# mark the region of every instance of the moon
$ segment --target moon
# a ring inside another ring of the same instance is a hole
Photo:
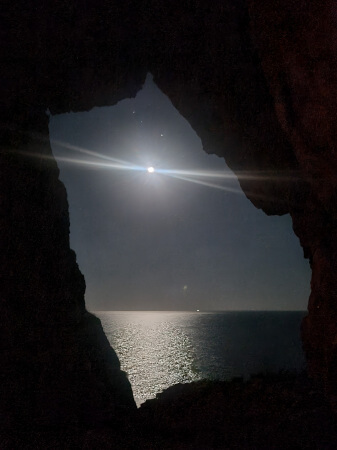
[[[155,171],[154,167],[151,166],[147,168],[148,173],[153,173]]]

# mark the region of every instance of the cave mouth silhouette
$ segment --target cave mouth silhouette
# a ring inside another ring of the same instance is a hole
[[[114,106],[95,108],[88,112],[70,113],[50,117],[50,136],[53,152],[60,169],[60,177],[67,189],[70,215],[70,242],[77,255],[78,264],[86,279],[86,305],[88,310],[247,310],[305,310],[310,284],[310,270],[296,237],[292,231],[290,216],[270,217],[253,206],[243,193],[237,180],[221,157],[205,154],[200,140],[192,128],[173,106],[148,75],[143,88],[134,99],[124,99]],[[225,174],[225,178],[190,176],[194,173]],[[175,172],[173,177],[159,171]],[[147,169],[152,166],[156,169],[151,175]]]
[[[83,328],[73,332],[73,353],[66,352],[62,361],[76,360],[77,348],[84,352],[78,359],[81,372],[89,371],[90,363],[85,355],[95,346],[94,359],[98,353],[94,335],[85,345],[81,341],[89,327],[83,299],[85,284],[76,264],[74,252],[69,249],[69,220],[65,189],[58,180],[58,173],[52,160],[49,167],[38,159],[34,167],[27,167],[26,161],[10,154],[18,149],[26,154],[35,148],[50,157],[50,148],[25,135],[26,131],[47,134],[46,107],[54,114],[89,109],[95,105],[112,104],[139,89],[146,71],[151,70],[158,85],[199,134],[206,152],[212,148],[212,134],[218,142],[229,131],[240,144],[237,149],[216,147],[217,154],[224,156],[234,171],[258,169],[300,174],[295,183],[248,183],[242,188],[256,206],[269,214],[291,213],[295,231],[312,266],[312,287],[308,307],[308,316],[302,324],[302,336],[310,375],[323,382],[330,399],[336,398],[336,317],[334,296],[336,292],[335,177],[336,155],[332,150],[335,146],[335,100],[335,51],[333,2],[322,8],[314,2],[299,6],[290,1],[283,9],[260,3],[242,1],[225,5],[221,2],[189,4],[150,2],[149,8],[134,7],[127,2],[115,8],[108,2],[77,8],[62,2],[56,11],[52,3],[45,3],[38,14],[30,8],[9,7],[6,17],[8,31],[3,68],[6,80],[3,84],[2,133],[3,194],[5,209],[3,230],[6,246],[2,261],[6,300],[2,305],[3,330],[7,338],[19,344],[17,329],[30,330],[32,345],[17,355],[15,344],[10,351],[8,361],[3,360],[4,392],[8,391],[5,405],[15,405],[16,393],[10,386],[24,387],[21,376],[34,359],[36,370],[51,363],[35,350],[43,336],[47,337],[49,355],[56,355],[57,335],[67,337],[69,323],[82,324]],[[72,232],[72,247],[76,248],[79,263],[88,281],[87,304],[90,308],[90,290],[105,302],[100,289],[105,271],[110,275],[119,268],[93,257],[94,244],[85,252],[74,245],[75,236]],[[135,258],[131,262],[121,245],[115,252],[119,266],[126,260],[127,274],[120,284],[141,293],[143,285],[130,284],[130,275],[140,270]],[[114,242],[119,241],[115,230],[125,229],[133,236],[131,214],[123,201],[124,221],[110,221]],[[94,214],[88,207],[90,198],[87,194],[86,215],[79,216],[76,228],[85,236],[79,242],[93,242],[86,226]],[[271,193],[278,197],[281,206],[253,199],[248,193],[251,188],[267,195]],[[205,249],[194,256],[199,273],[206,273],[209,259]],[[27,382],[34,393],[37,380],[44,389],[54,381],[49,371],[40,382],[35,374]],[[81,398],[101,385],[94,380],[82,387]],[[86,261],[96,270],[96,285],[92,284]],[[217,241],[223,258],[230,254],[222,239]],[[289,283],[273,284],[279,297]],[[207,121],[208,103],[219,113]],[[22,363],[12,375],[10,363],[17,360]],[[271,269],[277,259],[275,251],[266,268]],[[101,252],[113,242],[106,239],[99,247]],[[151,235],[151,246],[146,242],[145,249],[154,248],[155,235]],[[74,210],[71,205],[72,227],[76,225]],[[117,205],[118,195],[111,195],[112,204]],[[228,218],[232,209],[221,207]],[[70,393],[69,383],[64,380],[65,392]],[[228,268],[239,264],[232,257]],[[212,221],[212,232],[220,222]],[[225,237],[228,228],[219,226]],[[49,333],[41,324],[44,320],[48,325]],[[207,204],[198,199],[205,211]],[[96,183],[90,192],[98,191]],[[262,243],[271,244],[263,236]],[[153,195],[160,192],[152,187]]]

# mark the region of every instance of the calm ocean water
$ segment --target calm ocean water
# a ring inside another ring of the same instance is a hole
[[[122,369],[127,372],[138,405],[170,386],[179,383],[189,382],[205,378],[226,380],[236,376],[247,377],[251,374],[265,371],[294,370],[298,371],[304,368],[305,363],[300,340],[300,323],[306,312],[151,312],[122,312],[111,311],[93,313],[101,319],[105,333],[120,359]]]

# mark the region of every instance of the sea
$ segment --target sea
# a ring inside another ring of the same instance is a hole
[[[131,383],[136,403],[139,406],[148,399],[155,398],[156,394],[173,385],[204,379],[228,380],[234,377],[242,377],[246,379],[253,374],[285,371],[298,372],[306,368],[300,337],[300,323],[306,312],[302,311],[281,312],[277,311],[184,312],[160,311],[94,311],[95,315],[100,318],[107,338],[119,357],[122,369],[126,372]]]

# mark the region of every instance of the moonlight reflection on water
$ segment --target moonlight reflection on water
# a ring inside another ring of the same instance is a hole
[[[148,399],[153,398],[160,392],[174,384],[191,382],[203,378],[225,380],[238,376],[248,377],[252,374],[262,372],[276,372],[280,370],[300,371],[304,366],[304,359],[300,338],[300,323],[306,312],[297,311],[287,312],[270,311],[184,312],[117,311],[101,312],[95,314],[100,318],[107,337],[119,357],[122,369],[128,373],[136,402],[138,406]]]
[[[154,398],[157,393],[175,384],[191,382],[200,379],[200,375],[194,366],[195,357],[190,339],[176,320],[171,321],[173,315],[176,319],[177,313],[150,312],[140,312],[99,312],[95,313],[101,320],[105,332],[111,345],[116,352],[120,360],[122,369],[126,372],[131,383],[135,399],[138,406],[149,398]]]

